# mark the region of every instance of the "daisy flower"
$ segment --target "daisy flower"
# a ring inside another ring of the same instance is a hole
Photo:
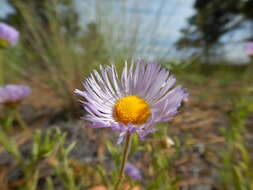
[[[125,174],[134,180],[141,180],[142,178],[142,176],[139,169],[134,166],[134,165],[128,162],[127,161],[125,168]]]
[[[245,50],[248,55],[253,56],[253,42],[247,42],[245,46]]]
[[[2,87],[0,87],[0,104],[13,105],[14,105],[19,103],[28,96],[31,92],[31,88],[25,85],[14,85],[10,84]]]
[[[182,102],[188,95],[185,89],[180,86],[175,86],[176,79],[170,75],[169,71],[163,68],[158,63],[149,63],[142,61],[130,64],[129,66],[126,62],[121,75],[119,76],[114,65],[108,66],[100,66],[100,71],[94,70],[87,79],[83,82],[84,89],[83,91],[76,89],[75,93],[84,97],[84,101],[81,101],[88,114],[83,118],[91,123],[86,127],[95,128],[108,128],[120,132],[118,140],[118,143],[121,143],[127,134],[137,133],[142,140],[146,135],[155,131],[155,124],[159,122],[165,122],[170,121],[177,112]]]
[[[0,22],[0,48],[5,48],[10,46],[14,46],[17,42],[19,37],[19,32],[14,28],[13,27],[2,22]]]

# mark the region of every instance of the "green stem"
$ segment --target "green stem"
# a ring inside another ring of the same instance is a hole
[[[15,110],[15,116],[17,121],[24,130],[28,130],[28,127],[24,120],[22,118],[18,110]]]
[[[5,125],[4,126],[7,133],[11,132],[11,131],[13,127],[13,125],[14,117],[12,112],[9,112],[6,117]]]
[[[119,173],[119,177],[114,189],[115,190],[119,190],[124,177],[124,173],[125,167],[128,157],[131,145],[131,137],[132,137],[130,133],[129,132],[126,136],[124,148],[123,153],[123,159],[122,159]]]

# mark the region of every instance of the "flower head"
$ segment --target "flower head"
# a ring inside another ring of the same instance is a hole
[[[17,104],[27,97],[31,92],[31,91],[30,87],[23,85],[14,85],[10,84],[2,87],[0,87],[0,103],[3,104],[9,105],[10,104]]]
[[[245,50],[248,55],[253,56],[253,42],[247,42],[245,46]]]
[[[17,43],[19,36],[19,32],[14,28],[13,27],[1,22],[0,23],[0,48],[4,48],[15,45]]]
[[[142,176],[139,169],[137,168],[132,164],[128,162],[127,161],[125,168],[125,174],[130,177],[134,180],[141,180],[142,178]]]
[[[86,101],[82,101],[85,109],[88,113],[84,118],[92,123],[87,126],[93,128],[109,128],[120,132],[118,143],[121,143],[127,133],[137,133],[141,139],[143,138],[148,134],[155,131],[154,125],[158,122],[162,122],[171,120],[178,110],[182,102],[188,95],[185,90],[180,86],[175,86],[176,79],[172,76],[170,76],[169,71],[163,68],[159,64],[153,63],[148,63],[141,61],[136,63],[132,63],[129,67],[127,63],[123,69],[121,77],[118,76],[114,65],[108,66],[100,66],[100,72],[94,70],[91,74],[84,82],[84,91],[75,90],[76,93],[84,97]]]

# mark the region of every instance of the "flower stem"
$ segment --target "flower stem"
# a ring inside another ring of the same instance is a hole
[[[126,136],[124,147],[123,154],[123,158],[121,162],[119,174],[119,177],[114,189],[115,190],[119,190],[124,177],[124,173],[125,167],[128,157],[131,145],[131,135],[129,132]]]
[[[26,123],[22,118],[18,110],[15,110],[15,114],[17,122],[18,122],[23,129],[24,130],[28,130],[28,127]]]

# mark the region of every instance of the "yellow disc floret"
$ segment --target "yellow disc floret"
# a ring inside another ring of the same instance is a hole
[[[3,38],[0,37],[0,49],[3,48],[7,48],[9,46],[9,42]]]
[[[137,96],[127,96],[118,100],[114,108],[114,113],[117,121],[121,122],[125,124],[131,123],[135,125],[140,125],[145,123],[151,114],[151,111],[149,106],[145,101],[145,100]]]

